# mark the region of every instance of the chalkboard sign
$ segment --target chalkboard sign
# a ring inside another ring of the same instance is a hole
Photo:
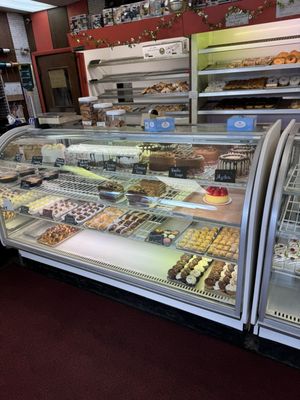
[[[113,172],[116,171],[117,164],[116,161],[110,160],[104,162],[104,169],[107,171]]]
[[[76,225],[77,224],[74,216],[69,214],[66,215],[64,220],[66,224]]]
[[[53,210],[49,209],[43,209],[43,216],[47,218],[51,218],[52,220],[53,216]]]
[[[148,240],[150,242],[158,244],[163,245],[163,243],[164,235],[162,233],[158,233],[154,231],[153,231],[151,232],[150,232]]]
[[[132,174],[145,175],[146,175],[147,171],[147,164],[140,163],[137,163],[133,164]]]
[[[60,167],[65,165],[65,160],[62,158],[57,158],[54,164],[55,167]]]
[[[20,74],[22,87],[28,91],[33,91],[34,85],[34,83],[30,64],[24,64],[20,66]]]
[[[216,169],[215,172],[215,180],[216,182],[231,183],[235,183],[236,173],[236,171],[234,170],[226,170]]]
[[[22,205],[20,208],[20,212],[25,214],[29,214],[29,207],[27,206]]]
[[[37,165],[38,165],[42,164],[43,160],[43,157],[41,156],[32,156],[32,160],[31,163]]]
[[[169,177],[184,179],[188,178],[187,177],[187,168],[185,167],[170,167],[169,172]]]
[[[78,167],[86,168],[84,169],[89,170],[90,170],[90,161],[86,159],[80,159],[82,160],[78,160],[78,165],[77,163]]]
[[[22,158],[22,154],[18,153],[16,153],[15,158],[16,163],[17,162],[21,162]]]

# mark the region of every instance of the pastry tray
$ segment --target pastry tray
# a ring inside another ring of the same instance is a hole
[[[40,244],[50,247],[54,248],[61,244],[75,235],[80,232],[80,229],[76,228],[75,227],[76,231],[72,233],[57,243],[53,244],[49,244],[44,242],[40,239],[40,237],[37,238],[37,242]],[[44,232],[42,234],[46,231],[47,227]]]
[[[149,240],[149,236],[151,232],[158,228],[164,230],[168,230],[172,231],[177,230],[179,232],[168,247],[171,247],[181,235],[189,226],[192,222],[179,218],[173,218],[159,217],[153,221],[149,221],[149,225],[147,220],[140,231],[139,229],[138,234],[142,235],[146,234],[145,241],[154,244],[165,246],[164,244]]]
[[[215,224],[203,222],[194,222],[189,226],[188,226],[186,230],[182,233],[180,237],[176,239],[176,248],[179,250],[184,251],[198,255],[210,258],[218,259],[222,260],[226,262],[230,262],[235,264],[237,263],[237,259],[228,258],[211,254],[208,251],[210,247],[222,231],[223,227]],[[215,227],[219,229],[218,230],[214,238],[206,248],[207,249],[203,252],[198,251],[179,246],[179,243],[183,238],[186,232],[190,229],[199,229],[204,227],[215,228]],[[237,229],[239,228],[234,228]]]
[[[106,206],[104,204],[94,203],[100,208],[92,214],[93,215],[87,216],[85,219],[78,221],[77,222],[75,217],[76,225],[81,225],[83,224],[94,217],[96,215],[104,210]],[[84,203],[88,203],[90,202],[83,202],[83,203],[79,203],[77,207],[73,208],[71,211],[76,211],[76,209],[82,206],[83,206]],[[64,222],[67,215],[69,215],[70,211],[69,212],[65,213],[61,218],[61,221]]]
[[[92,218],[96,217],[98,215],[105,213],[107,213],[109,207],[107,207],[102,210],[102,211],[99,212],[87,221],[84,224],[84,225],[86,228],[95,230],[104,232],[105,231],[107,230],[108,226],[115,222],[118,219],[123,215],[124,215],[125,211],[123,211],[123,212],[120,216],[116,216],[114,220],[108,225],[103,229],[99,229],[91,226],[89,226],[89,222],[90,223]],[[113,205],[110,207],[116,208],[118,208],[117,207]],[[121,209],[120,211],[122,211]]]
[[[39,211],[40,216],[43,217],[47,218],[52,219],[55,221],[62,221],[64,218],[66,214],[75,209],[79,206],[78,202],[75,202],[71,199],[66,199],[62,198],[53,202],[52,204],[49,204],[41,209]],[[58,202],[62,200],[68,200],[72,201],[73,205],[68,211],[65,211],[58,216],[54,216],[52,215],[51,217],[46,215],[44,215],[44,211],[51,211],[51,207],[55,205]]]

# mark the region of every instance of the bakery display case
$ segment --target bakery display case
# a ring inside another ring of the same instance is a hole
[[[288,125],[289,119],[297,117],[300,111],[300,42],[299,19],[294,19],[285,24],[278,22],[244,27],[240,27],[217,31],[197,34],[192,36],[192,90],[195,94],[192,107],[193,122],[222,122],[231,115],[239,113],[258,116],[260,122],[272,121],[277,118],[282,118],[284,125]]]
[[[261,243],[258,259],[258,264],[251,321],[255,327],[255,331],[261,336],[300,349],[300,313],[299,302],[300,280],[300,221],[299,217],[300,213],[299,203],[300,193],[299,159],[300,155],[300,124],[295,124],[287,138],[286,143],[282,143],[281,158],[275,178],[275,186],[268,189],[266,200],[266,208],[272,211],[264,212],[265,227],[262,233],[262,241],[265,241],[265,246]]]
[[[222,124],[205,124],[187,127],[178,127],[174,133],[149,134],[137,129],[109,130],[80,130],[16,128],[1,137],[0,147],[1,157],[0,163],[1,237],[3,244],[17,248],[22,256],[112,285],[242,330],[248,319],[251,296],[251,283],[255,262],[253,250],[246,248],[249,243],[256,249],[259,232],[251,227],[259,224],[269,173],[281,130],[281,124],[278,120],[274,125],[258,126],[255,132],[243,133],[227,132]]]

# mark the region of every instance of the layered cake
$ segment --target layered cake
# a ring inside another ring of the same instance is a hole
[[[191,145],[179,145],[175,150],[174,152],[175,156],[175,166],[178,167],[184,167],[190,170],[196,170],[200,172],[204,172],[204,157],[195,153],[194,150]]]
[[[227,188],[221,187],[215,187],[211,186],[206,189],[206,193],[203,198],[206,203],[216,205],[221,205],[226,204],[228,203],[230,199]]]
[[[238,177],[245,176],[247,175],[249,171],[250,161],[249,157],[243,154],[236,153],[232,152],[221,155],[219,158],[218,167],[218,169],[233,170],[235,170]]]
[[[130,187],[127,192],[126,195],[130,204],[137,204],[135,203],[144,204],[148,204],[151,197],[158,197],[165,193],[166,189],[166,185],[162,182],[158,180],[152,180],[142,179],[139,183]]]
[[[252,161],[255,151],[255,146],[245,145],[236,145],[238,146],[234,146],[230,151],[232,152],[230,153],[241,154],[249,158],[250,162]]]
[[[151,152],[150,156],[149,157],[149,166],[150,170],[157,171],[165,171],[169,170],[170,167],[175,166],[175,156],[174,154],[170,152],[157,151],[155,152]]]
[[[218,162],[219,152],[216,147],[210,146],[202,146],[194,149],[195,154],[200,155],[203,157],[204,157],[204,164],[207,165],[215,164]]]

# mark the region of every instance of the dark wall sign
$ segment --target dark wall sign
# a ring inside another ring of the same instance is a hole
[[[137,163],[133,164],[132,174],[145,175],[146,175],[147,171],[147,164],[140,163]]]
[[[169,172],[169,177],[177,178],[186,179],[187,175],[187,168],[185,167],[170,167]]]

